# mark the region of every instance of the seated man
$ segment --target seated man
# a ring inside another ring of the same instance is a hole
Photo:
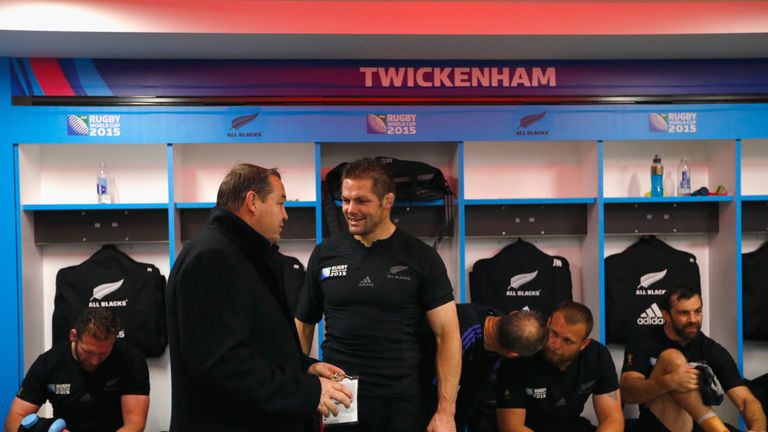
[[[643,432],[667,431],[684,432],[694,430],[715,431],[719,432],[728,430],[712,409],[703,402],[700,385],[700,371],[688,362],[702,363],[709,366],[730,398],[744,417],[750,431],[766,431],[766,417],[760,404],[743,382],[733,359],[725,349],[700,331],[702,323],[702,300],[700,295],[690,288],[683,286],[667,290],[659,305],[665,322],[663,326],[658,327],[630,342],[626,347],[621,378],[621,391],[626,403],[641,403],[639,427]]]
[[[38,357],[29,369],[20,389],[12,403],[5,422],[5,432],[16,432],[23,418],[38,411],[41,405],[48,400],[52,404],[54,417],[63,418],[67,424],[67,429],[76,432],[92,432],[117,431],[122,432],[143,431],[147,417],[149,402],[149,376],[146,361],[137,349],[122,341],[116,341],[120,326],[119,320],[108,308],[88,308],[78,319],[70,334],[70,341],[58,344]]]
[[[536,355],[528,358],[508,359],[503,360],[498,375],[497,410],[499,429],[503,432],[533,431],[538,432],[579,432],[596,430],[587,419],[580,417],[587,399],[591,394],[598,421],[598,431],[623,431],[624,422],[615,368],[610,354],[605,346],[589,338],[593,325],[592,314],[586,306],[573,302],[564,302],[557,306],[548,320],[549,336],[546,346]]]
[[[495,412],[495,406],[488,409],[483,405],[484,399],[493,399],[495,381],[493,371],[502,357],[510,358],[533,355],[547,342],[547,332],[543,321],[538,313],[530,311],[515,311],[507,315],[502,314],[489,307],[473,303],[457,304],[457,312],[462,340],[462,363],[459,392],[457,397],[455,417],[457,431],[481,432],[497,430]],[[422,358],[422,383],[426,386],[424,394],[427,399],[425,406],[427,414],[434,413],[437,405],[436,395],[435,362],[435,339],[428,326],[424,325],[421,332]]]

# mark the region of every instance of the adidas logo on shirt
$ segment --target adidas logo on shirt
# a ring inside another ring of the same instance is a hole
[[[359,282],[358,287],[372,287],[374,286],[369,276],[367,276]]]
[[[656,303],[653,303],[645,312],[641,313],[640,317],[636,320],[638,325],[663,325],[665,321],[662,316],[662,312]]]

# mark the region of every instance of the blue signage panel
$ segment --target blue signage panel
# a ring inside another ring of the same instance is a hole
[[[550,106],[499,106],[395,107],[391,106],[339,107],[142,107],[14,107],[6,118],[15,126],[7,133],[15,143],[76,143],[80,144],[253,142],[328,141],[375,142],[398,141],[545,140],[666,140],[764,138],[768,135],[768,104],[712,105],[674,105]]]

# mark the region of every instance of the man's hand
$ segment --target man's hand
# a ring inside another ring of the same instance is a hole
[[[308,373],[315,375],[319,377],[329,379],[333,376],[337,374],[343,377],[345,373],[342,369],[331,364],[323,362],[316,362],[311,365],[307,370]]]
[[[450,414],[442,412],[438,410],[434,415],[431,420],[427,428],[427,432],[456,432],[456,426],[454,416]]]
[[[343,384],[332,381],[326,378],[320,377],[321,391],[320,399],[318,404],[317,411],[325,417],[327,417],[332,413],[334,416],[338,415],[338,409],[336,405],[336,402],[343,404],[346,408],[350,407],[352,394]]]
[[[692,366],[686,364],[683,366],[676,369],[668,375],[671,387],[671,391],[680,392],[687,392],[699,389],[698,388],[698,379],[699,371]]]

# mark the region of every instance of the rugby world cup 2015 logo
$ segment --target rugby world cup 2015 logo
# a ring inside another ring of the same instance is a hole
[[[649,113],[649,131],[654,132],[667,132],[668,128],[667,113]]]
[[[367,134],[387,134],[387,118],[385,114],[367,114]]]
[[[89,120],[87,115],[67,115],[67,134],[71,136],[89,136]]]
[[[680,133],[697,133],[698,129],[698,113],[691,111],[686,111],[682,112],[668,112],[664,113],[654,112],[648,114],[649,130],[651,132]]]

